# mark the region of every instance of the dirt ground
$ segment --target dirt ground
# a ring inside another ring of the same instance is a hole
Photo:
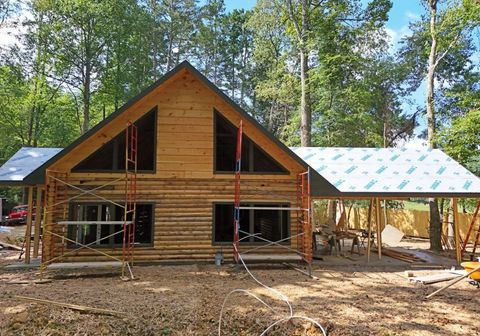
[[[223,301],[229,292],[235,289],[247,289],[273,307],[274,312],[243,292],[235,292],[226,303],[221,335],[259,335],[274,321],[288,315],[287,305],[277,296],[256,283],[245,270],[228,265],[217,267],[213,265],[155,266],[136,266],[133,271],[138,279],[133,281],[122,281],[118,275],[105,271],[59,272],[46,274],[52,282],[41,284],[11,284],[11,280],[28,280],[39,279],[38,270],[7,270],[1,267],[17,258],[19,252],[0,250],[0,331],[1,335],[218,335],[219,316]],[[313,274],[319,279],[312,279],[292,269],[281,267],[252,267],[251,271],[259,280],[286,295],[291,303],[295,315],[310,317],[325,327],[330,335],[479,335],[480,291],[465,280],[428,301],[424,297],[443,284],[421,286],[412,284],[405,277],[404,270],[412,270],[412,265],[385,257],[366,265],[361,257],[347,258],[332,257],[314,263]],[[24,301],[14,297],[18,295],[117,311],[118,316],[83,313],[74,310]],[[275,327],[268,335],[321,335],[320,331],[304,320],[294,320]],[[420,275],[438,271],[417,269],[413,272]]]
[[[226,266],[218,268],[212,265],[191,265],[187,266],[137,266],[134,271],[139,280],[124,282],[117,275],[105,274],[51,274],[52,282],[44,284],[8,284],[12,279],[38,279],[37,270],[10,272],[0,271],[0,335],[216,335],[220,310],[224,299],[228,292],[238,288],[250,290],[275,308],[276,312],[271,311],[252,298],[240,293],[233,294],[227,304],[221,335],[258,335],[273,321],[287,315],[288,311],[284,302],[254,282],[244,270],[237,271],[234,267]],[[477,335],[480,326],[478,319],[480,312],[480,291],[465,281],[428,301],[424,299],[425,295],[440,286],[419,287],[409,283],[400,269],[390,270],[380,267],[324,267],[316,265],[314,271],[319,280],[313,280],[291,269],[252,269],[253,274],[266,284],[280,291],[288,297],[296,315],[307,316],[320,322],[333,335]],[[117,311],[125,314],[118,317],[77,312],[72,310],[17,300],[16,295],[26,296]],[[275,328],[269,335],[321,335],[309,322],[294,321]]]

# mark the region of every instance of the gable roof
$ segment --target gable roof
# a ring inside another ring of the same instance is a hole
[[[22,147],[6,162],[0,167],[0,184],[5,185],[18,185],[24,184],[24,179],[35,170],[63,149],[59,148],[46,148]]]
[[[339,190],[338,197],[356,196],[361,197],[395,197],[480,197],[480,179],[446,154],[438,149],[376,148],[342,148],[298,147],[291,149],[329,182]],[[313,187],[312,195],[320,193]]]
[[[254,118],[250,115],[187,61],[183,61],[139,94],[131,99],[116,111],[90,129],[64,149],[48,160],[28,175],[23,181],[28,184],[40,184],[44,183],[45,173],[46,169],[68,153],[77,146],[87,140],[99,130],[117,117],[124,113],[129,108],[154,90],[176,74],[185,69],[189,71],[203,83],[217,94],[237,111],[243,118],[251,123],[273,142],[278,146],[294,160],[307,169],[308,165],[291,150],[266,129]],[[322,186],[322,188],[328,196],[339,191],[329,183],[322,177],[313,170],[312,175]]]

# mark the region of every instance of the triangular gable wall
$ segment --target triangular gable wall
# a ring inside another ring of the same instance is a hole
[[[286,168],[292,174],[306,170],[306,164],[258,124],[188,63],[184,62],[154,85],[116,112],[106,120],[95,127],[40,168],[49,167],[60,170],[69,170],[123,131],[127,122],[136,120],[156,106],[158,107],[157,154],[157,171],[164,172],[163,177],[211,177],[213,170],[213,131],[213,118],[214,108],[236,126],[240,120],[244,120],[244,131],[256,144]],[[195,162],[184,162],[185,156],[189,152],[203,157]]]

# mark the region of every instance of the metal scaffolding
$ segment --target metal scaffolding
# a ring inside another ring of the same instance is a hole
[[[310,182],[310,169],[297,175],[297,206],[293,207],[244,206],[241,205],[241,163],[243,131],[243,122],[240,120],[237,136],[235,167],[235,185],[233,225],[234,230],[233,237],[234,258],[237,263],[241,260],[245,261],[266,262],[291,261],[305,261],[309,272],[311,274],[312,252],[312,224],[311,219],[312,215],[311,211]],[[288,211],[297,211],[297,217],[296,234],[276,241],[273,241],[261,236],[261,233],[247,232],[240,229],[240,210],[265,210]],[[286,255],[275,256],[267,254],[253,254],[251,253],[272,246],[276,246],[289,251],[290,255]],[[240,242],[249,238],[252,237],[265,243],[243,251],[240,250]],[[281,243],[297,238],[296,249]],[[240,239],[240,234],[245,235]],[[266,194],[271,195],[268,191]]]
[[[44,204],[44,218],[42,263],[40,269],[42,274],[46,269],[73,268],[113,268],[117,267],[121,268],[122,278],[129,279],[134,279],[132,268],[134,256],[135,228],[137,192],[137,145],[138,141],[137,128],[133,123],[129,122],[126,127],[125,146],[125,171],[123,177],[116,178],[93,188],[80,187],[69,181],[69,172],[46,170],[46,188]],[[111,221],[107,212],[105,220],[72,220],[70,210],[71,201],[84,198],[100,200],[108,204],[114,205],[122,210],[123,214],[121,221]],[[77,255],[80,250],[88,250],[107,259],[112,259],[114,262],[65,262],[70,257]],[[116,255],[108,250],[99,248],[103,241],[123,234],[121,256]],[[124,201],[118,201],[102,196],[99,191],[124,183]],[[91,225],[97,226],[97,232],[96,239],[87,243],[78,239],[79,233]],[[102,237],[100,229],[105,226],[121,226],[122,229]]]

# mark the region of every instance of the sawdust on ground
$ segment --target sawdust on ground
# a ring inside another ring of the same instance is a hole
[[[202,335],[216,335],[221,307],[224,299],[231,290],[239,288],[249,290],[263,299],[274,308],[274,313],[254,299],[241,293],[234,293],[227,303],[222,328],[222,335],[258,335],[273,321],[287,315],[288,309],[283,301],[254,282],[246,272],[227,265],[220,268],[210,265],[162,266],[135,266],[136,281],[121,281],[118,275],[99,272],[88,274],[63,273],[49,274],[53,281],[45,284],[8,284],[11,280],[38,279],[38,269],[12,272],[0,269],[0,335]],[[409,283],[400,268],[348,266],[324,266],[317,264],[313,267],[317,280],[311,279],[291,269],[279,268],[255,268],[251,271],[264,283],[284,293],[292,303],[295,314],[315,319],[328,329],[329,335],[416,335],[477,335],[479,329],[480,291],[465,281],[427,301],[424,296],[442,285],[419,286]],[[119,317],[82,313],[68,309],[26,302],[15,298],[16,294],[26,296],[117,311],[125,314]],[[298,320],[278,325],[269,335],[322,335],[310,323]]]

